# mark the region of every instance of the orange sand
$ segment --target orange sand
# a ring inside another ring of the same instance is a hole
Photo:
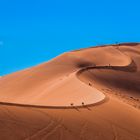
[[[46,140],[140,140],[140,85],[140,44],[136,43],[125,43],[127,44],[110,45],[83,49],[65,53],[57,57],[46,63],[8,75],[0,78],[0,126],[0,138],[3,140],[41,140],[39,139]],[[84,105],[81,105],[83,101]]]

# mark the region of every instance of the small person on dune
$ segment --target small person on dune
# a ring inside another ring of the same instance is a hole
[[[89,86],[92,86],[91,82],[90,84],[89,82]]]
[[[83,107],[84,106],[84,102],[82,102]]]
[[[75,104],[72,103],[69,105],[73,106]]]

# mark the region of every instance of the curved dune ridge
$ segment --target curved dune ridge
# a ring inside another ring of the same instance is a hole
[[[107,45],[87,48],[69,52],[67,52],[55,58],[48,62],[20,71],[4,76],[0,78],[0,139],[7,140],[87,140],[140,140],[140,93],[140,43],[122,43],[124,44]]]
[[[0,83],[0,92],[1,90],[0,99],[0,103],[14,104],[18,104],[35,106],[58,107],[73,107],[73,105],[79,107],[83,105],[81,104],[88,105],[97,104],[105,99],[105,95],[94,87],[90,82],[88,86],[81,82],[80,79],[77,79],[77,73],[83,74],[80,71],[87,70],[90,66],[90,69],[109,69],[107,68],[113,69],[118,68],[122,69],[128,67],[132,63],[132,59],[117,48],[111,46],[109,47],[104,47],[101,51],[99,47],[90,49],[82,50],[78,52],[72,52],[66,53],[51,61],[42,65],[16,73],[3,77]],[[59,75],[55,75],[59,71],[63,71],[63,73]],[[101,59],[99,55],[98,60],[96,55],[101,52]],[[105,60],[101,62],[102,57]],[[109,64],[109,59],[112,59]],[[53,65],[53,70],[52,68]]]

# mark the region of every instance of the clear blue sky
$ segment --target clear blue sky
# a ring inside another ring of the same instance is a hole
[[[118,42],[140,42],[140,0],[0,0],[0,75],[4,75],[21,69],[35,65],[48,60],[66,51],[96,45],[108,44]]]

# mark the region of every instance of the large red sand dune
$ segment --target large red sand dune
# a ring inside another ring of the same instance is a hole
[[[140,64],[140,44],[136,43],[126,43],[124,44],[110,45],[88,48],[65,53],[57,57],[46,63],[11,74],[5,76],[0,78],[0,126],[0,139],[5,140],[81,140],[140,140]]]

